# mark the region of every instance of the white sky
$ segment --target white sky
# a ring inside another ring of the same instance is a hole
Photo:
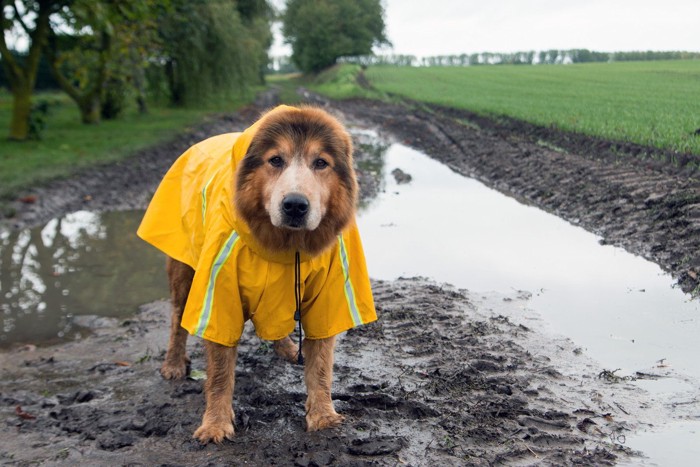
[[[394,48],[379,51],[385,53],[413,54],[419,56],[485,52],[508,52],[532,50],[586,48],[599,51],[651,50],[679,50],[700,51],[700,0],[384,0],[388,36]],[[282,45],[280,35],[272,49],[272,55],[289,54],[289,48]],[[273,5],[284,5],[284,0],[272,0]]]

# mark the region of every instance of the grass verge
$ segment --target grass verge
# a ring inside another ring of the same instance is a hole
[[[278,88],[281,103],[292,105],[299,103],[303,100],[296,92],[300,86],[333,99],[363,98],[376,99],[388,99],[387,95],[379,92],[360,78],[363,72],[359,65],[349,64],[340,64],[331,67],[316,75],[310,76],[304,76],[300,74],[282,75],[271,75],[267,77],[268,84]]]
[[[138,150],[166,140],[190,126],[200,123],[208,116],[225,110],[232,111],[248,102],[250,97],[227,98],[202,109],[184,109],[156,106],[151,107],[148,114],[142,116],[130,108],[120,119],[100,122],[97,126],[81,124],[78,110],[66,95],[57,93],[38,93],[33,102],[47,101],[50,106],[41,140],[17,143],[0,136],[0,198],[7,199],[16,196],[17,192],[56,178],[69,176],[84,167],[124,159]],[[0,92],[0,130],[8,131],[11,112],[11,94]]]

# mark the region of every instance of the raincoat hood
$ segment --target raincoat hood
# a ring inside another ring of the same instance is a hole
[[[252,319],[259,337],[268,340],[278,340],[290,334],[294,329],[295,294],[295,251],[273,252],[263,249],[248,226],[235,212],[235,172],[265,118],[278,111],[298,111],[292,107],[281,106],[274,109],[242,133],[230,133],[213,137],[194,145],[178,158],[162,180],[145,214],[137,233],[140,237],[171,257],[192,267],[195,274],[183,315],[182,326],[191,333],[220,344],[230,346],[236,345],[241,335],[245,320]],[[315,257],[301,252],[301,321],[308,339],[325,338],[377,319],[359,233],[354,221],[339,237],[333,246]]]

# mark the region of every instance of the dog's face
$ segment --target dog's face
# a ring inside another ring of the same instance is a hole
[[[264,176],[268,181],[264,186],[263,197],[265,201],[265,208],[273,226],[278,228],[316,230],[326,212],[331,189],[335,187],[337,179],[333,171],[334,158],[318,139],[310,138],[298,146],[289,136],[279,140],[262,155],[264,169],[260,176]]]
[[[271,250],[297,249],[312,253],[318,253],[330,244],[354,216],[357,188],[352,162],[352,144],[349,136],[338,121],[322,110],[314,108],[302,108],[279,111],[265,117],[237,171],[236,178],[236,208],[263,246]]]

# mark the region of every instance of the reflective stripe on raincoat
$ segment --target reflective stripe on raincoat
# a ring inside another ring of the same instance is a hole
[[[252,235],[246,223],[237,217],[233,203],[234,175],[237,165],[244,156],[259,125],[259,121],[244,132],[215,136],[193,146],[178,159],[164,177],[147,210],[138,231],[140,237],[171,257],[192,267],[195,273],[181,323],[189,333],[226,346],[237,346],[246,320],[251,319],[259,336],[266,340],[277,340],[289,335],[294,330],[295,295],[294,252],[272,253],[261,248]],[[362,247],[357,227],[354,223],[341,234],[331,248],[314,258],[301,253],[302,323],[306,336],[311,339],[325,338],[377,319]]]

